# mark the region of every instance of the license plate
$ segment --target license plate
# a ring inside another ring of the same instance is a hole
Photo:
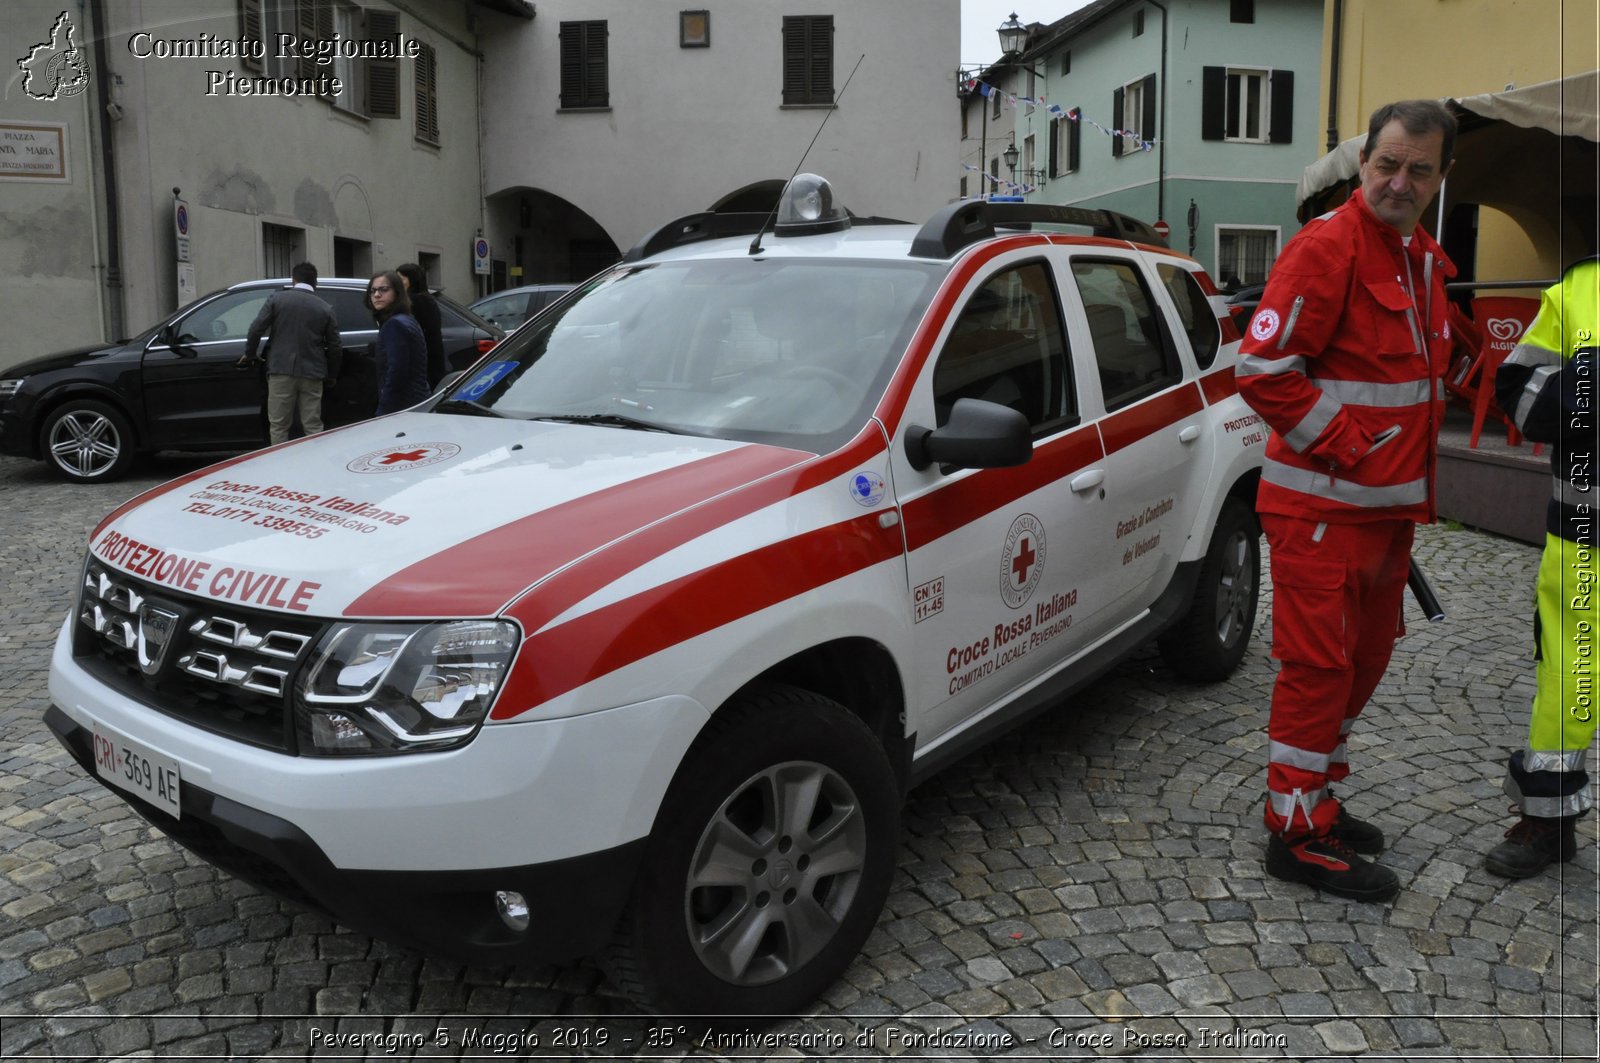
[[[95,766],[98,776],[110,784],[142,798],[180,819],[180,780],[178,764],[175,759],[159,754],[142,744],[96,723],[93,740]]]

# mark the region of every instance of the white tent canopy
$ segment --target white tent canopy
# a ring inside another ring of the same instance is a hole
[[[1577,136],[1600,144],[1600,71],[1587,71],[1564,78],[1526,87],[1441,101],[1489,120],[1503,121],[1520,127],[1545,129],[1559,136]],[[1359,168],[1359,153],[1367,138],[1364,133],[1348,140],[1304,169],[1297,191],[1297,206],[1320,192],[1355,176]]]

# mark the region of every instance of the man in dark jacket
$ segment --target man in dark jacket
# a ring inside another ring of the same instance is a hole
[[[323,431],[321,404],[324,382],[337,379],[342,344],[336,319],[331,307],[314,293],[319,273],[313,263],[301,262],[291,269],[292,287],[272,293],[250,326],[241,367],[257,362],[257,349],[263,335],[270,335],[267,353],[267,416],[271,444],[287,442],[296,407],[306,435]]]

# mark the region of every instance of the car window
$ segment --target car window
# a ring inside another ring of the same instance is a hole
[[[273,289],[254,289],[246,291],[227,293],[203,305],[181,319],[177,327],[179,335],[192,338],[194,342],[204,342],[245,339],[250,326],[271,294]]]
[[[1075,393],[1068,368],[1070,364],[1060,308],[1048,266],[1037,261],[998,273],[973,293],[957,319],[934,368],[934,395],[937,423],[943,426],[956,399],[977,398],[1014,408],[1025,415],[1038,434],[1059,425],[1076,413]]]
[[[1126,260],[1073,259],[1072,273],[1084,306],[1107,410],[1116,408],[1177,381],[1182,376],[1180,367],[1163,342],[1154,304],[1137,267]]]
[[[1220,332],[1216,315],[1207,297],[1190,271],[1177,265],[1158,264],[1157,271],[1177,310],[1180,320],[1200,369],[1208,369],[1214,362],[1220,346]]]
[[[492,298],[476,305],[474,313],[507,330],[513,329],[522,322],[529,311],[529,293],[517,293]]]
[[[376,330],[377,325],[371,311],[366,307],[364,290],[344,288],[319,288],[316,293],[330,304],[334,311],[340,332],[355,332]]]

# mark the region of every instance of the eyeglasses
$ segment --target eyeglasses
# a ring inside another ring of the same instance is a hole
[[[392,292],[392,288],[388,286],[376,286],[368,289],[368,294],[388,293]]]

